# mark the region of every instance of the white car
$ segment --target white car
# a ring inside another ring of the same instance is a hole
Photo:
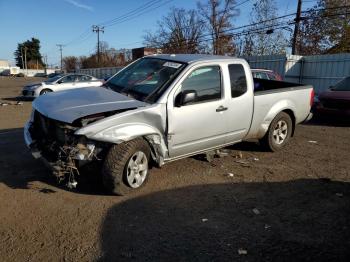
[[[103,85],[103,81],[89,75],[79,74],[65,74],[63,75],[59,75],[51,78],[41,83],[37,83],[28,85],[23,88],[22,93],[23,97],[34,98],[49,92],[54,92],[86,87],[97,87]]]

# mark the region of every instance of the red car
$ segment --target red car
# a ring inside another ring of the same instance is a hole
[[[263,69],[252,69],[253,78],[263,79],[279,81],[283,81],[282,77],[277,73],[271,70]]]
[[[350,117],[350,76],[345,78],[332,87],[328,90],[323,92],[318,96],[318,100],[315,105],[315,111],[321,115],[347,116]]]

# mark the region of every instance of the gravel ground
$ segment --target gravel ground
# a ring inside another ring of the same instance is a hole
[[[22,129],[31,109],[31,101],[24,101],[22,105],[15,105],[22,86],[26,83],[41,80],[30,78],[0,78],[0,101],[14,104],[0,107],[0,256],[2,261],[152,261],[156,260],[237,261],[350,261],[350,128],[336,123],[319,121],[297,127],[295,136],[285,150],[275,153],[264,152],[256,143],[242,143],[229,148],[229,156],[214,159],[211,164],[198,157],[190,158],[167,164],[160,169],[153,168],[148,184],[138,192],[122,197],[107,195],[98,181],[99,173],[90,171],[77,190],[70,191],[56,183],[42,163],[33,159],[25,147],[22,135]],[[249,164],[241,165],[236,157],[241,154]]]

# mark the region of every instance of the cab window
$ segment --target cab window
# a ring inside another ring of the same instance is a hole
[[[219,66],[204,66],[206,67],[201,67],[192,71],[186,79],[182,82],[181,92],[188,91],[195,91],[195,99],[191,104],[195,103],[199,103],[221,99],[222,95],[221,78],[221,71]]]

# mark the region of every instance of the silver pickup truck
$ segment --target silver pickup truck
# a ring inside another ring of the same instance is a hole
[[[116,194],[123,195],[145,184],[149,173],[149,166],[151,162],[161,166],[165,163],[197,154],[209,152],[244,140],[257,139],[270,150],[276,151],[284,147],[294,133],[295,125],[309,119],[314,94],[312,86],[301,86],[297,84],[259,79],[253,79],[249,65],[245,60],[231,57],[202,55],[154,55],[137,60],[110,78],[104,87],[86,88],[47,94],[36,99],[33,103],[33,112],[24,130],[25,141],[35,158],[42,158],[51,168],[59,180],[67,182],[68,186],[74,186],[81,166],[97,161],[102,164],[101,172],[103,183],[107,189]]]

